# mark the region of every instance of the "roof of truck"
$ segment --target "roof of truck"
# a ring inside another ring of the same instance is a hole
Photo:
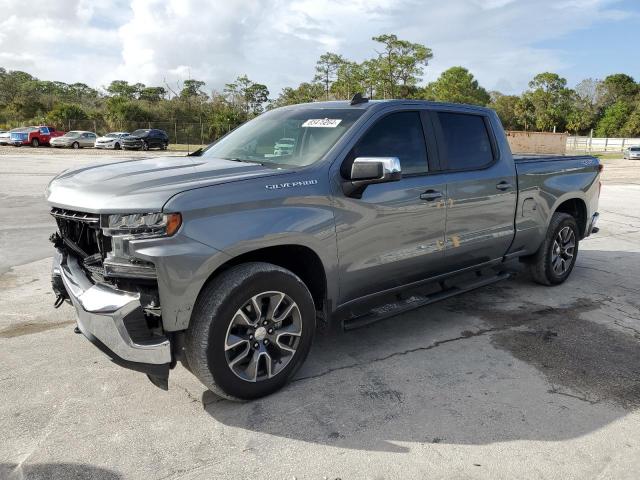
[[[390,105],[415,105],[432,106],[450,109],[467,110],[475,110],[484,112],[491,111],[489,108],[476,105],[450,103],[411,99],[390,99],[386,100],[369,100],[351,105],[351,101],[329,101],[305,103],[287,106],[282,108],[309,108],[332,109],[362,109],[364,110],[377,107],[382,107]]]

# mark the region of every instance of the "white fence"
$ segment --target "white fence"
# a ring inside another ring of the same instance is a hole
[[[603,152],[622,152],[630,146],[640,146],[640,138],[598,138],[586,136],[573,136],[567,138],[567,151]]]

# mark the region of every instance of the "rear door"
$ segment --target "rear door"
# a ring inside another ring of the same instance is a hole
[[[157,130],[151,130],[149,134],[149,146],[155,148],[159,148],[161,147],[163,143],[162,138],[162,134]]]
[[[339,191],[334,200],[340,272],[340,304],[351,300],[425,278],[442,268],[445,260],[443,246],[445,222],[444,196],[446,187],[440,175],[430,175],[431,165],[425,142],[424,112],[410,110],[391,113],[378,118],[360,138],[342,163],[341,170],[349,169],[355,157],[399,157],[403,178],[396,182],[368,185],[360,198],[347,197]],[[338,182],[345,176],[337,172]]]
[[[447,199],[445,257],[456,269],[479,264],[502,257],[507,251],[513,239],[515,211],[517,199],[516,172],[511,156],[506,154],[501,157],[490,119],[483,111],[432,111],[432,118],[436,134],[441,167],[446,174],[447,184]]]

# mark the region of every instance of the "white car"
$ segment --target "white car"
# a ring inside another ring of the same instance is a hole
[[[4,131],[0,133],[0,145],[9,145],[10,143],[10,134],[13,132],[20,132],[26,129],[24,128],[26,127],[21,127],[19,128],[15,128],[8,131]]]
[[[129,136],[129,132],[112,132],[100,137],[96,139],[95,148],[108,149],[115,149],[117,150],[121,148],[122,144],[121,140],[125,137]]]
[[[631,160],[632,159],[636,160],[640,160],[640,146],[632,146],[625,150],[623,158]]]

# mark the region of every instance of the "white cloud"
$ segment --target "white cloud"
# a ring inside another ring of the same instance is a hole
[[[279,0],[210,2],[205,0],[120,0],[108,3],[85,0],[29,0],[30,9],[23,8],[24,0],[0,0],[0,65],[10,69],[24,69],[42,78],[105,85],[113,78],[160,85],[165,80],[173,85],[190,77],[205,80],[210,89],[219,89],[238,75],[245,73],[254,80],[267,84],[275,97],[281,87],[312,79],[315,60],[328,49],[358,61],[376,54],[371,37],[383,33],[396,33],[399,37],[429,45],[436,55],[426,70],[426,80],[434,79],[443,70],[454,65],[463,65],[470,69],[487,88],[515,92],[524,88],[533,74],[546,70],[561,70],[568,67],[567,55],[559,44],[557,48],[539,48],[538,43],[552,41],[576,30],[589,28],[600,21],[617,21],[630,15],[615,0],[462,0],[443,2],[436,0]]]

